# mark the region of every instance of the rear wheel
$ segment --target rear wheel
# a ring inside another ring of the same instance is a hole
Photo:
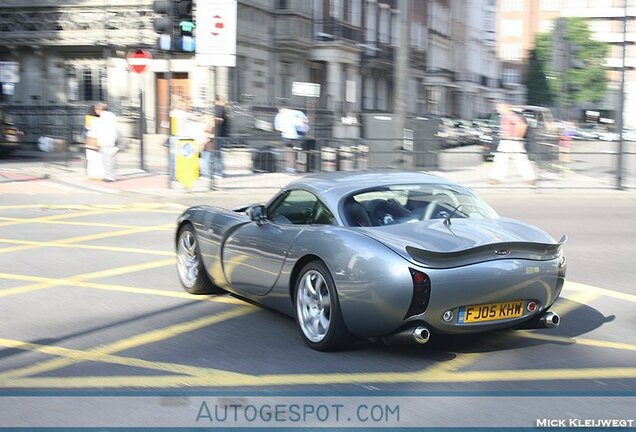
[[[194,229],[191,224],[186,224],[179,230],[177,244],[177,267],[179,279],[186,291],[192,294],[216,294],[224,292],[222,289],[216,286],[210,281],[203,265],[199,248]]]
[[[309,263],[301,270],[300,275],[296,283],[295,295],[296,319],[300,335],[308,346],[319,351],[331,351],[343,348],[354,339],[345,326],[333,280],[330,273],[325,264],[320,261],[314,261]]]

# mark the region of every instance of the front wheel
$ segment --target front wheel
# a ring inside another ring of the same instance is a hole
[[[295,295],[296,319],[300,334],[306,344],[313,349],[320,351],[333,351],[344,347],[354,339],[345,326],[333,280],[330,273],[325,264],[320,261],[314,261],[304,266],[296,283]]]
[[[180,228],[177,238],[177,267],[179,279],[186,291],[192,294],[218,294],[224,292],[222,289],[216,286],[210,281],[203,265],[199,248],[193,226],[188,224]]]

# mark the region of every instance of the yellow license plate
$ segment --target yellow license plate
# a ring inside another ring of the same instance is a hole
[[[492,304],[472,305],[460,308],[458,318],[458,323],[471,323],[521,317],[523,315],[524,305],[524,300],[519,301],[496,303]]]

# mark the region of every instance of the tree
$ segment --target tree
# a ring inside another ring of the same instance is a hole
[[[608,53],[608,45],[592,39],[587,20],[580,18],[567,18],[566,23],[566,37],[570,45],[569,60],[571,67],[566,73],[566,83],[571,102],[596,102],[603,99],[607,87],[606,70],[604,66],[605,59]]]
[[[555,103],[569,105],[575,102],[592,102],[599,101],[604,97],[607,85],[606,71],[603,65],[608,51],[608,45],[592,39],[587,20],[582,18],[570,18],[563,18],[564,30],[564,40],[556,40],[558,35],[553,31],[546,33],[538,33],[535,37],[535,47],[531,50],[528,65],[526,83],[529,103],[540,105],[551,105]],[[566,55],[565,70],[555,70],[555,55]],[[554,50],[556,44],[564,51]]]
[[[528,92],[527,95],[528,103],[532,105],[548,106],[553,104],[554,100],[554,89],[550,87],[550,80],[546,68],[549,62],[550,44],[550,39],[548,34],[537,34],[535,38],[535,46],[530,52],[528,66],[527,76],[525,84]]]

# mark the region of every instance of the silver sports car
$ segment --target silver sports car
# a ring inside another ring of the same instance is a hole
[[[559,323],[558,315],[548,311],[559,295],[565,280],[566,261],[562,248],[565,236],[558,242],[540,229],[518,221],[500,217],[490,206],[464,187],[428,174],[397,172],[366,172],[310,175],[290,183],[266,204],[231,210],[208,206],[189,207],[179,219],[176,240],[179,278],[187,291],[194,294],[209,294],[227,291],[295,316],[301,338],[314,350],[332,350],[344,347],[356,337],[379,338],[389,344],[426,343],[432,334],[480,332],[511,327],[556,327]]]

